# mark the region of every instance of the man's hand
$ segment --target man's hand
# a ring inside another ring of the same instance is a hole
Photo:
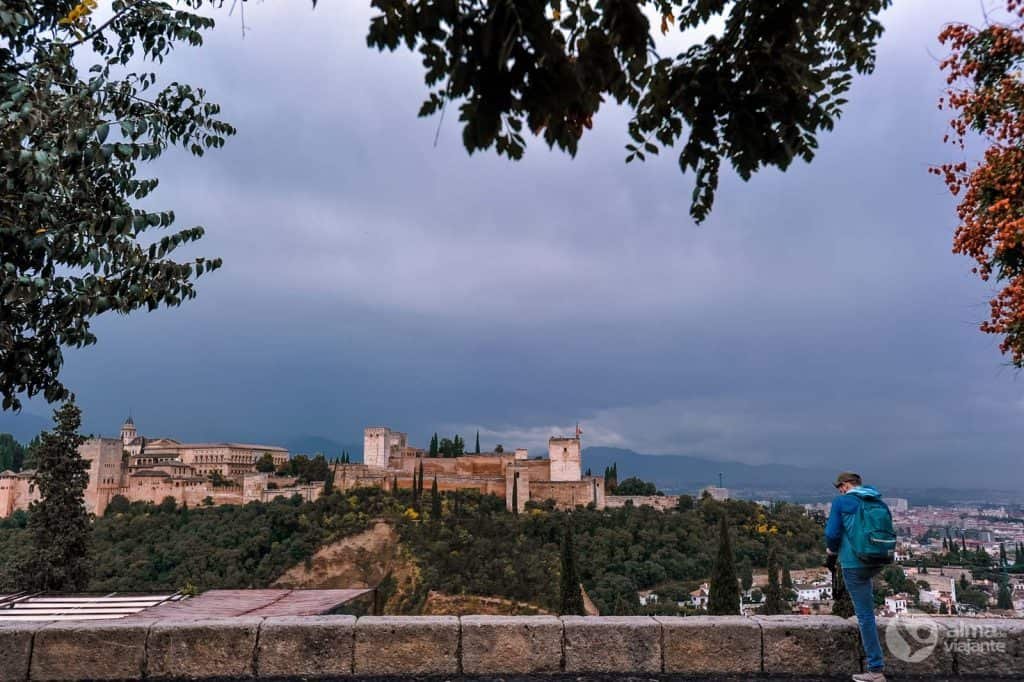
[[[825,561],[825,565],[830,571],[834,572],[836,568],[837,559],[837,555],[835,553],[829,552]]]

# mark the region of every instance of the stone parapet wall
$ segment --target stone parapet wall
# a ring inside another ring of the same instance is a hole
[[[632,505],[637,507],[644,506],[650,506],[655,509],[664,511],[676,508],[679,502],[680,496],[676,495],[656,495],[646,496],[636,495],[632,496],[618,495],[606,495],[605,499],[606,503],[606,508],[622,508],[628,505]]]
[[[244,618],[195,620],[134,620],[60,623],[0,623],[0,681],[247,678],[388,677],[438,676],[651,675],[693,676],[748,675],[848,676],[862,667],[856,623],[833,616],[715,617],[602,617],[506,616],[356,617],[342,616]],[[887,660],[895,673],[945,679],[954,675],[1024,678],[1024,620],[939,618],[942,634],[933,653],[912,664],[895,658],[881,620]],[[982,652],[975,646],[945,646],[953,640],[980,643],[979,633],[1002,645]]]

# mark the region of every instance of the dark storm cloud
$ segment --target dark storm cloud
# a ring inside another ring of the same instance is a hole
[[[173,154],[153,170],[163,180],[157,202],[175,209],[181,224],[203,223],[209,234],[193,252],[224,256],[225,268],[202,281],[199,299],[177,310],[102,321],[99,347],[69,354],[67,375],[85,407],[88,429],[112,433],[130,406],[143,433],[191,438],[258,439],[315,434],[355,443],[367,423],[383,423],[407,431],[421,445],[433,430],[481,431],[486,441],[540,448],[548,435],[584,424],[586,442],[756,462],[876,467],[904,481],[1012,486],[1024,483],[1016,461],[1024,399],[1017,374],[1005,368],[992,340],[975,331],[990,292],[969,276],[969,262],[950,253],[954,203],[927,169],[953,153],[941,144],[946,117],[934,107],[942,88],[935,37],[944,21],[975,18],[968,3],[901,2],[887,14],[876,74],[857,80],[847,112],[812,164],[760,173],[748,184],[726,175],[711,219],[698,228],[686,216],[692,178],[680,176],[670,154],[640,166],[622,164],[625,115],[611,107],[601,114],[574,161],[534,143],[521,164],[462,151],[456,109],[448,109],[435,147],[438,119],[414,118],[424,90],[415,56],[371,53],[363,42],[369,10],[360,3],[325,3],[314,12],[281,3],[251,5],[246,20],[254,28],[242,41],[237,18],[224,18],[206,48],[177,51],[168,65],[170,77],[203,84],[240,131],[225,149],[199,159]]]

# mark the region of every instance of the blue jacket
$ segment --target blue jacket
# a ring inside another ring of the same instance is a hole
[[[847,493],[838,496],[832,501],[830,513],[825,529],[826,544],[830,552],[837,553],[840,565],[845,568],[863,567],[864,565],[853,552],[850,542],[843,540],[847,537],[853,522],[853,517],[859,509],[862,498],[881,498],[880,493],[874,488],[870,486],[859,486],[852,489]]]

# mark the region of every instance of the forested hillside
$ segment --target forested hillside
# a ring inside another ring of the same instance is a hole
[[[413,612],[430,591],[504,597],[556,610],[560,569],[559,546],[567,523],[574,524],[580,579],[602,613],[629,613],[637,610],[636,590],[656,587],[683,592],[708,576],[717,542],[716,519],[727,512],[737,561],[764,566],[768,542],[776,542],[794,567],[821,563],[820,527],[795,507],[781,504],[768,511],[750,502],[683,499],[681,509],[659,513],[647,507],[600,511],[581,509],[567,514],[539,504],[516,516],[505,511],[503,500],[466,491],[443,496],[437,506],[428,498],[416,504],[406,491],[396,498],[375,488],[328,495],[313,503],[281,499],[272,503],[183,509],[170,504],[128,504],[94,522],[91,589],[105,591],[266,587],[289,567],[309,560],[317,548],[367,529],[374,519],[383,518],[396,526],[403,546],[418,566],[419,582],[402,603]],[[0,590],[15,589],[9,568],[25,550],[24,513],[0,524]]]

